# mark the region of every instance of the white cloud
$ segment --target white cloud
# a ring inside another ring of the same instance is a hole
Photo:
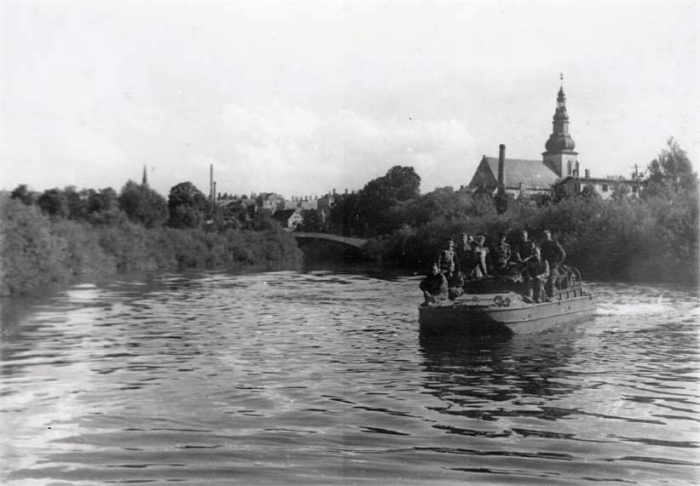
[[[461,154],[471,145],[472,139],[465,127],[456,120],[373,119],[348,110],[342,110],[323,116],[299,107],[261,107],[253,110],[232,104],[224,110],[222,121],[231,156],[217,164],[217,186],[220,191],[239,192],[250,186],[292,194],[321,194],[332,189],[359,189],[372,178],[383,175],[392,165],[411,165],[420,173],[430,173],[444,164],[445,170],[453,173]]]
[[[664,2],[486,1],[472,2],[352,1],[267,2],[166,0],[80,2],[9,0],[1,3],[0,69],[12,75],[0,77],[0,179],[6,189],[25,182],[38,189],[71,184],[88,187],[121,186],[127,178],[139,178],[144,162],[153,168],[151,183],[161,192],[186,179],[206,189],[210,163],[216,166],[219,190],[233,192],[273,190],[287,194],[320,193],[330,189],[359,188],[396,164],[413,165],[423,180],[422,189],[467,183],[482,154],[496,155],[499,142],[507,144],[509,156],[539,158],[550,130],[559,72],[565,72],[572,133],[584,165],[595,173],[628,173],[632,164],[646,165],[662,148],[668,136],[674,135],[696,163],[700,157],[700,102],[698,98],[698,25],[700,10],[696,2],[679,0]]]

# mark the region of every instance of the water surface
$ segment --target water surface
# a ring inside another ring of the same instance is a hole
[[[317,271],[309,273],[283,272],[237,275],[214,273],[191,275],[168,274],[147,279],[78,286],[31,301],[3,301],[0,359],[0,481],[8,485],[145,483],[232,484],[695,484],[700,482],[698,295],[694,289],[592,284],[600,305],[594,321],[569,329],[528,336],[465,343],[424,341],[419,337],[416,306],[420,295],[415,277],[379,278],[375,276]]]

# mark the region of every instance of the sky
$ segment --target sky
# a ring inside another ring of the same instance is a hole
[[[145,165],[150,185],[166,197],[171,187],[187,180],[207,194],[212,164],[218,193],[278,192],[288,197],[358,189],[396,165],[412,166],[420,176],[422,193],[439,187],[467,185],[483,155],[498,156],[498,144],[505,144],[508,158],[540,159],[550,132],[562,72],[573,139],[581,166],[595,177],[631,174],[636,163],[641,171],[662,151],[671,135],[687,151],[697,170],[700,153],[699,39],[700,3],[690,0],[629,1],[363,0],[252,1],[242,0],[3,0],[0,5],[0,189],[10,190],[22,183],[39,192],[53,187],[120,188],[130,179],[140,181]]]

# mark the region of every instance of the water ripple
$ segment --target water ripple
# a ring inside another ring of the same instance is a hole
[[[425,484],[486,483],[543,484],[619,483],[626,484],[696,484],[700,478],[700,391],[700,352],[697,347],[699,309],[696,289],[594,284],[600,305],[595,320],[566,331],[466,342],[427,342],[417,334],[417,280],[413,277],[374,278],[363,274],[274,272],[248,275],[208,273],[190,275],[168,274],[146,279],[77,286],[43,299],[2,302],[0,344],[0,477],[4,484],[82,484],[186,482],[192,484]]]

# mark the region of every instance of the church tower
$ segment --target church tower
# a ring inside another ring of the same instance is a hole
[[[552,124],[553,130],[545,145],[546,150],[543,154],[543,163],[552,170],[560,177],[572,176],[578,167],[577,158],[578,153],[574,151],[575,143],[569,133],[569,118],[566,107],[566,98],[563,88],[563,74],[561,77],[562,83],[557,98],[557,105]]]

